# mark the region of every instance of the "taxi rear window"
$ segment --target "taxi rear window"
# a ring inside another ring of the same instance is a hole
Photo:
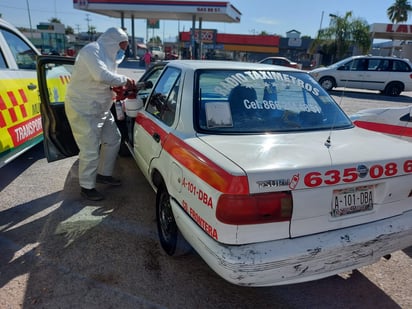
[[[335,128],[344,128],[351,127],[352,123],[340,108],[333,100],[307,73],[297,72],[218,70],[204,70],[197,73],[197,87],[194,101],[197,108],[195,119],[198,130],[203,131],[221,133],[251,133],[320,130]]]

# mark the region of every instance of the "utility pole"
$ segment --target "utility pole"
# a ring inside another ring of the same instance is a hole
[[[318,39],[319,37],[319,36],[322,30],[322,27],[324,15],[324,11],[322,11],[321,15],[320,24],[318,32]]]
[[[30,9],[29,5],[29,1],[27,0],[26,1],[26,2],[28,13],[29,20],[30,30],[31,38],[33,38],[33,33],[31,19]]]
[[[90,14],[86,14],[87,28],[88,36],[90,42],[91,40],[91,36],[90,21],[91,21]]]

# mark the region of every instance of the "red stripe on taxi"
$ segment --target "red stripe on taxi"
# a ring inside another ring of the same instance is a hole
[[[198,177],[220,192],[228,194],[249,194],[249,188],[248,181],[246,176],[235,176],[230,174],[198,151],[173,134],[169,134],[157,125],[151,120],[140,113],[135,121],[141,126],[152,136],[155,132],[159,135],[165,151],[167,151],[174,159],[185,167]]]
[[[405,136],[412,137],[412,128],[409,128],[405,126],[400,126],[387,124],[371,122],[365,121],[358,120],[354,121],[354,123],[358,127],[378,132],[383,133],[401,136]]]
[[[139,113],[136,119],[136,123],[137,123],[141,126],[152,136],[156,133],[160,136],[160,142],[163,144],[168,134],[167,132],[160,127],[156,125],[153,121],[143,115]]]

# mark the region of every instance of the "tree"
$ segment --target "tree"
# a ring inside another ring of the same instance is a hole
[[[335,15],[331,14],[330,16],[332,17],[330,25],[325,34],[330,38],[334,38],[336,53],[336,58],[339,59],[345,55],[349,49],[351,43],[349,39],[351,34],[350,29],[351,31],[351,23],[350,18],[352,17],[352,13],[353,12],[349,11],[342,17]]]
[[[162,43],[162,41],[160,37],[158,36],[154,36],[156,37],[151,37],[148,42],[151,45],[161,45]]]
[[[48,22],[52,23],[56,23],[61,24],[61,22],[58,18],[54,17],[48,20],[50,21]]]
[[[357,46],[363,53],[367,53],[370,48],[372,40],[369,34],[369,26],[366,21],[359,18],[353,18],[351,10],[343,16],[339,16],[334,14],[330,14],[331,19],[330,26],[327,28],[319,30],[318,36],[312,43],[310,50],[311,53],[319,52],[325,55],[331,56],[332,60],[331,62],[335,62],[347,56],[351,47]]]
[[[65,34],[68,35],[74,34],[74,30],[71,26],[67,26],[65,29]]]
[[[30,32],[31,31],[30,28],[22,27],[17,27],[18,30],[24,33],[25,32]]]
[[[408,20],[408,11],[412,11],[412,7],[408,0],[396,0],[394,4],[387,9],[387,13],[388,17],[392,23],[396,23],[405,22]]]
[[[359,19],[357,19],[353,21],[351,26],[352,30],[352,35],[353,41],[363,54],[367,54],[371,47],[372,41],[372,39],[369,32],[370,31],[369,26],[367,23]]]

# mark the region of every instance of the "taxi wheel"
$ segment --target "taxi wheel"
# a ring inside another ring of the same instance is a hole
[[[177,256],[184,255],[190,252],[191,248],[180,232],[176,224],[173,214],[170,202],[170,196],[167,190],[164,185],[159,187],[156,198],[156,214],[158,233],[160,242],[162,247],[167,254],[171,256]]]

